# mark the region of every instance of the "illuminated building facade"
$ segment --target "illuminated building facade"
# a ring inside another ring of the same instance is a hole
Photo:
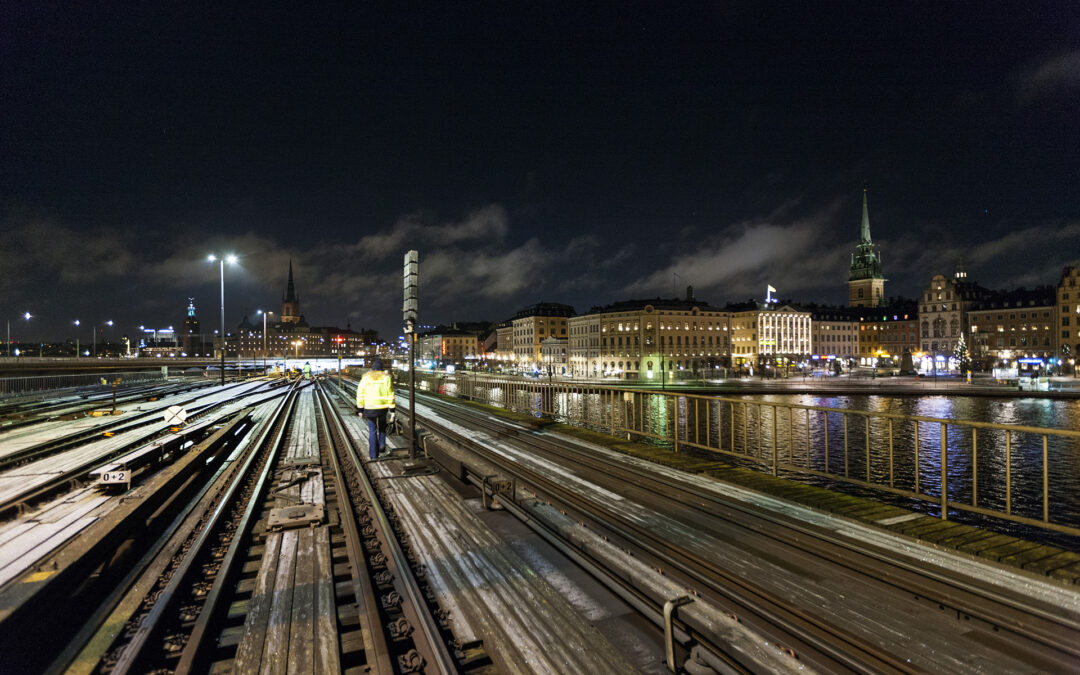
[[[947,278],[943,275],[935,275],[923,292],[919,301],[919,344],[922,362],[916,365],[919,370],[946,370],[956,365],[950,362],[958,343],[962,331],[967,333],[970,327],[968,315],[974,304],[988,297],[990,291],[967,279],[966,268],[961,260],[952,278]]]
[[[421,359],[442,365],[463,365],[468,361],[477,361],[482,355],[480,339],[476,332],[451,327],[441,329],[419,336],[417,341],[418,355]]]
[[[567,354],[568,342],[568,338],[549,337],[544,340],[541,345],[541,354],[543,369],[549,376],[560,376],[567,374],[568,358]]]
[[[673,379],[680,370],[698,374],[728,365],[730,357],[729,313],[694,299],[692,288],[688,287],[685,299],[657,299],[621,301],[608,306],[592,308],[587,315],[576,317],[571,321],[571,334],[568,350],[569,369],[572,375],[579,377],[614,377],[658,382],[667,379]]]
[[[868,308],[862,311],[859,324],[858,365],[870,367],[886,367],[901,368],[905,352],[911,355],[913,368],[919,349],[918,326],[918,304],[914,301],[900,301],[884,307],[876,308]]]
[[[1058,346],[1059,357],[1070,370],[1075,370],[1076,361],[1080,356],[1080,266],[1071,266],[1064,268],[1057,290],[1057,312],[1055,325],[1059,328],[1056,334]]]
[[[859,341],[860,310],[852,308],[823,307],[811,309],[811,363],[816,367],[824,368],[829,361],[839,359],[844,367],[849,366],[858,357]]]
[[[519,311],[512,320],[512,331],[513,349],[517,366],[521,370],[538,370],[542,364],[541,342],[548,337],[568,338],[568,319],[574,316],[575,312],[572,306],[555,303],[539,303]]]
[[[1012,367],[1020,360],[1029,360],[1024,365],[1033,365],[1031,360],[1040,359],[1044,368],[1058,352],[1055,303],[1057,290],[1050,285],[1029,290],[1025,289],[992,293],[974,304],[968,313],[970,328],[969,350],[976,366],[981,368]]]
[[[748,370],[777,367],[785,367],[810,360],[812,349],[811,313],[789,304],[752,302],[729,306],[732,341],[732,362],[736,368]]]

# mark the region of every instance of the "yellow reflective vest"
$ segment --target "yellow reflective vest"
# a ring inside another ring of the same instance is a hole
[[[356,407],[366,409],[381,409],[386,408],[391,410],[395,408],[394,392],[390,375],[385,371],[368,371],[362,377],[357,388]]]

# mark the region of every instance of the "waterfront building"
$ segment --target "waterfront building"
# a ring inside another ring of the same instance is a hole
[[[468,362],[475,362],[481,357],[482,351],[479,333],[475,330],[467,330],[453,325],[449,328],[441,326],[428,333],[418,336],[418,358],[426,361],[430,361],[440,366],[453,365],[461,366]]]
[[[496,337],[496,345],[494,351],[494,356],[495,366],[502,370],[508,370],[512,369],[515,361],[514,342],[514,330],[512,320],[508,320],[497,324],[495,329]]]
[[[751,373],[778,368],[787,369],[793,365],[809,362],[812,352],[811,312],[788,303],[752,302],[730,305],[726,309],[730,314],[733,367]]]
[[[829,361],[840,360],[845,368],[856,362],[859,352],[859,332],[861,313],[859,309],[848,307],[807,307],[811,313],[811,366],[824,368]]]
[[[1014,368],[1019,364],[1021,370],[1043,370],[1057,353],[1055,313],[1056,289],[1050,285],[1029,290],[1022,288],[1009,291],[992,292],[982,299],[974,303],[968,313],[970,328],[969,349],[975,369],[987,369],[999,367]]]
[[[517,366],[520,370],[538,370],[542,363],[541,343],[544,339],[551,337],[568,338],[568,319],[576,314],[572,306],[556,303],[546,303],[542,302],[523,309],[516,313],[512,321],[513,349]]]
[[[1076,359],[1080,357],[1080,266],[1070,266],[1064,268],[1057,290],[1057,314],[1055,324],[1058,328],[1057,337],[1059,357],[1070,370],[1075,370]]]
[[[914,367],[914,363],[919,360],[918,315],[918,304],[915,300],[895,299],[882,307],[861,309],[859,318],[858,365],[868,367],[901,368]],[[904,361],[904,353],[909,354],[912,361],[909,367]]]
[[[543,371],[547,373],[549,377],[555,375],[566,375],[568,362],[567,352],[568,338],[548,337],[541,343],[541,355],[543,367]]]
[[[968,333],[970,326],[967,314],[975,303],[986,298],[991,292],[967,278],[966,266],[960,260],[951,279],[940,274],[934,275],[919,299],[919,327],[921,363],[915,365],[920,371],[945,370],[958,367],[951,360],[962,332]]]
[[[587,314],[574,316],[568,319],[568,367],[571,375],[575,377],[601,377],[601,315],[594,306]]]
[[[883,276],[881,257],[871,241],[867,199],[867,192],[864,188],[863,195],[861,230],[860,241],[852,255],[849,271],[849,305],[856,307],[870,307],[879,306],[884,303],[884,285],[886,280]]]
[[[626,379],[662,381],[676,377],[678,372],[685,371],[700,375],[729,365],[730,348],[729,313],[694,298],[693,289],[688,287],[685,299],[628,300],[590,309],[589,314],[572,318],[568,360],[571,374],[578,377],[615,377]]]

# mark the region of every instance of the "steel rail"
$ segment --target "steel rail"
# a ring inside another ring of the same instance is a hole
[[[79,397],[79,401],[71,400],[45,404],[41,401],[21,403],[17,409],[6,410],[0,408],[0,433],[54,420],[68,416],[84,414],[97,408],[103,403],[113,404],[112,391]],[[148,385],[144,383],[136,383],[118,392],[115,400],[116,404],[124,404],[157,396],[167,396],[194,391],[211,385],[202,382],[194,383],[171,383],[164,385]]]
[[[177,529],[184,529],[184,523],[234,464],[225,461],[191,494],[183,489],[195,478],[189,478],[177,493],[189,499],[171,518],[168,527],[163,527],[156,539],[150,543],[141,557],[98,605],[81,630],[63,649],[45,672],[49,675],[88,673],[97,669],[120,629],[128,621],[142,599],[141,595],[131,593],[132,587],[141,579],[149,589],[153,584],[150,580],[168,565],[161,552],[173,542],[174,550],[181,545],[174,541],[177,537]],[[252,409],[248,409],[220,429],[203,444],[234,448],[241,444],[230,445],[231,437],[248,430]],[[160,491],[170,491],[170,483],[160,486]],[[139,520],[139,526],[145,526],[146,518]]]
[[[5,454],[0,459],[0,471],[16,466],[78,446],[89,440],[100,438],[105,432],[121,433],[139,428],[155,422],[164,410],[157,410],[137,411],[132,415],[98,425],[91,429],[83,430],[25,448],[15,452]],[[223,401],[216,404],[203,404],[192,408],[189,412],[194,416],[206,410],[217,407],[229,401]],[[244,395],[254,395],[261,392],[253,391]]]
[[[878,672],[912,672],[911,667],[902,660],[879,649],[875,644],[861,644],[845,631],[826,625],[819,619],[800,610],[792,608],[771,593],[717,568],[696,554],[681,549],[645,527],[614,518],[600,507],[544,475],[519,465],[502,461],[499,456],[466,436],[445,427],[427,422],[428,426],[437,428],[435,433],[448,438],[476,453],[540,495],[577,513],[577,520],[586,517],[617,540],[625,541],[659,562],[666,577],[676,570],[682,576],[737,607],[735,613],[743,623],[771,634],[775,641],[795,651],[801,659],[829,671],[841,668],[856,672],[868,669]],[[842,650],[837,643],[848,645]]]
[[[61,638],[69,628],[75,636],[72,644],[84,640],[94,618],[84,619],[91,612],[97,617],[117,600],[114,583],[121,584],[130,576],[124,571],[128,557],[119,554],[125,550],[125,541],[139,541],[148,531],[153,538],[164,532],[166,538],[177,506],[199,489],[198,482],[208,468],[214,473],[212,462],[231,446],[234,434],[248,425],[251,413],[251,409],[240,411],[172,467],[168,468],[147,481],[153,488],[136,499],[124,501],[75,537],[70,539],[5,585],[0,596],[0,612],[3,628],[0,632],[0,671],[10,670],[11,660],[41,661],[40,669],[55,658],[70,658],[71,654],[56,656],[56,652],[41,650],[39,643],[41,626],[48,625],[51,639]],[[59,618],[52,612],[56,606],[67,606]],[[52,672],[67,671],[68,665],[51,666]]]
[[[666,496],[676,502],[714,518],[718,509],[762,521],[767,525],[740,524],[758,534],[788,546],[795,546],[809,554],[879,580],[905,592],[910,592],[995,626],[1018,634],[1073,657],[1080,657],[1080,614],[1070,616],[1041,605],[1032,605],[1029,599],[1017,594],[1009,594],[998,587],[945,570],[922,565],[893,551],[853,541],[812,525],[800,522],[791,517],[748,506],[742,502],[667,476],[658,472],[646,476],[618,462],[590,453],[570,452],[559,444],[533,435],[520,440],[601,474],[618,475],[620,480],[652,492],[658,484],[668,488]],[[456,408],[450,407],[459,416],[487,422],[489,418],[481,418]],[[448,405],[439,400],[438,408]],[[880,574],[885,566],[889,574]],[[489,422],[488,428],[498,428]]]
[[[187,549],[181,562],[128,643],[110,672],[114,675],[123,675],[141,667],[152,637],[156,636],[175,611],[175,606],[190,583],[190,576],[197,571],[197,563],[204,558],[206,550],[213,544],[216,535],[236,503],[257,462],[262,461],[262,466],[238,524],[234,530],[228,551],[221,562],[221,570],[215,579],[215,601],[220,595],[219,583],[235,565],[241,545],[254,523],[254,515],[261,506],[262,495],[288,427],[288,420],[297,400],[295,387],[277,409],[275,420],[264,428],[262,435],[230,482],[193,544]]]
[[[360,610],[359,615],[366,637],[370,639],[372,656],[369,661],[375,673],[393,672],[393,661],[390,648],[382,624],[378,601],[371,577],[362,571],[366,557],[364,553],[354,506],[351,502],[347,483],[338,450],[348,452],[348,445],[341,440],[346,436],[339,419],[334,418],[333,402],[323,388],[318,387],[320,406],[323,414],[319,421],[325,435],[331,446],[328,453],[331,459],[339,500],[345,500],[344,504],[339,504],[339,522],[345,534],[348,553],[351,564],[354,597]],[[330,428],[333,419],[334,429]]]
[[[127,453],[141,445],[152,441],[156,438],[172,433],[164,429],[131,441],[102,455],[87,459],[68,470],[55,475],[52,479],[33,489],[29,489],[0,502],[0,516],[44,497],[58,492],[81,478],[94,469],[108,463],[112,460]],[[205,404],[186,418],[190,422],[208,415],[225,405],[233,402],[237,399],[227,399],[213,404]],[[154,420],[147,420],[120,431],[132,430],[150,424]],[[49,456],[72,448],[64,448],[60,450],[49,450]],[[244,395],[247,396],[267,393],[253,391]],[[100,430],[96,430],[91,436],[100,436]],[[151,414],[161,412],[153,410]]]
[[[350,461],[357,471],[363,495],[369,504],[373,515],[378,525],[376,531],[382,542],[390,552],[395,570],[394,581],[403,586],[412,608],[410,622],[422,631],[427,648],[425,652],[434,662],[436,672],[447,674],[460,672],[458,666],[442,638],[440,628],[431,613],[425,610],[427,603],[401,545],[393,534],[394,530],[362,463],[353,437],[344,432],[344,426],[339,410],[331,406],[336,414],[332,418],[338,427]]]

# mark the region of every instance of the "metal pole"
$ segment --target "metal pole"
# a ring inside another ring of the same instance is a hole
[[[221,386],[225,386],[225,354],[226,344],[225,321],[224,288],[224,278],[223,274],[224,264],[224,257],[220,261],[220,284],[221,306],[221,335],[222,339],[221,352]]]
[[[266,335],[267,327],[267,312],[263,312],[264,322],[264,329],[263,333],[264,341],[264,376],[267,364],[267,333]],[[340,370],[340,355],[339,357],[339,372]],[[339,388],[340,386],[340,379],[339,381]]]
[[[10,357],[11,355],[11,350],[10,327],[10,319],[6,319],[7,327],[7,356]]]
[[[416,427],[415,392],[415,348],[416,334],[415,329],[409,333],[409,360],[410,364],[409,369],[410,376],[409,397],[410,425],[410,460],[415,460],[417,444]]]

